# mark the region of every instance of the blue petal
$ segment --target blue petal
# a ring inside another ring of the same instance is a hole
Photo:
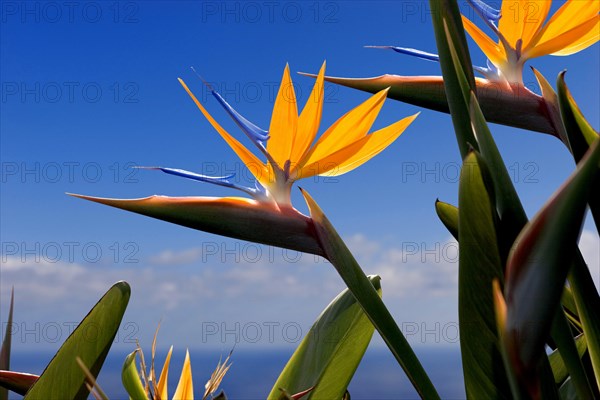
[[[474,70],[480,73],[486,78],[491,81],[495,81],[500,80],[500,73],[498,68],[488,59],[487,58],[486,63],[487,67],[483,67],[473,66]]]
[[[439,56],[436,54],[430,53],[415,49],[392,46],[365,46],[371,48],[388,49],[393,50],[399,53],[413,56],[430,61],[439,62]]]
[[[426,52],[420,50],[409,48],[405,48],[393,46],[365,46],[371,48],[390,49],[402,54],[406,54],[430,61],[439,62],[439,56],[435,54]],[[491,80],[492,77],[498,76],[498,70],[488,60],[488,68],[476,66],[473,66],[473,69],[483,75],[487,78]]]
[[[195,173],[184,170],[178,169],[159,167],[136,167],[136,168],[156,170],[159,170],[165,173],[193,180],[210,183],[239,190],[244,192],[259,200],[266,198],[266,191],[260,183],[256,182],[256,188],[249,188],[236,184],[231,181],[235,176],[234,174],[218,177],[213,177]]]
[[[249,121],[242,116],[226,102],[222,96],[217,92],[214,89],[192,66],[191,69],[202,81],[211,92],[211,93],[227,112],[244,133],[258,146],[261,151],[265,152],[266,143],[269,138],[268,131],[262,129]]]
[[[234,184],[229,180],[235,177],[235,174],[232,174],[220,177],[213,177],[205,175],[195,173],[184,170],[178,169],[158,167],[156,168],[148,168],[151,169],[157,169],[162,171],[166,173],[194,180],[211,183],[224,186],[230,187]]]
[[[267,141],[269,137],[268,131],[262,129],[246,119],[241,115],[227,103],[221,95],[209,86],[210,91],[216,99],[223,107],[228,113],[240,128],[253,142],[258,143],[264,146]]]
[[[257,180],[255,182],[255,188],[257,193],[265,197],[266,199],[267,195],[267,191],[265,187]]]
[[[497,74],[499,73],[499,69],[488,59],[487,58],[486,63],[488,70],[493,72]]]
[[[500,20],[501,16],[501,11],[494,8],[490,6],[481,0],[466,0],[474,9],[476,11],[486,20],[495,24]]]

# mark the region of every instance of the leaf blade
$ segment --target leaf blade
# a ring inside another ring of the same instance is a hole
[[[330,303],[317,319],[288,362],[268,396],[269,399],[277,399],[280,394],[280,389],[284,389],[289,393],[298,393],[313,387],[307,399],[342,398],[371,340],[374,330],[373,326],[350,291],[346,288]],[[372,275],[369,279],[377,291],[381,295],[380,277]]]
[[[89,391],[85,384],[87,378],[75,360],[78,355],[95,378],[97,376],[115,337],[130,296],[130,286],[122,280],[111,287],[70,335],[43,372],[25,396],[25,400],[45,398],[76,399],[86,399]],[[95,332],[93,338],[90,332]]]

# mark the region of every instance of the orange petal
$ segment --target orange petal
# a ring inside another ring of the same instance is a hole
[[[170,362],[171,357],[173,349],[173,346],[171,346],[165,360],[159,379],[157,385],[156,391],[158,395],[158,400],[168,400],[168,373]]]
[[[560,56],[565,56],[577,53],[594,44],[600,39],[600,18],[596,17],[596,25],[586,34],[582,36],[570,45],[557,52],[551,53],[551,55]]]
[[[294,179],[301,179],[312,176],[323,175],[332,170],[336,170],[340,166],[363,148],[369,139],[368,136],[357,140],[341,149],[325,155],[320,159],[316,159],[306,164],[297,170]]]
[[[362,165],[380,153],[398,138],[411,123],[415,120],[419,113],[407,117],[387,127],[370,134],[365,138],[366,142],[358,152],[343,162],[337,167],[321,174],[327,176],[338,176],[346,173]]]
[[[524,19],[524,7],[527,0],[503,0],[501,10],[501,19],[500,17],[498,28],[512,48],[515,48],[517,42],[521,37],[523,31]],[[464,24],[464,17],[463,22]]]
[[[551,7],[552,1],[546,0],[527,0],[522,1],[521,10],[523,14],[523,20],[521,37],[522,41],[522,48],[525,49],[530,45],[532,39],[540,29],[547,17]]]
[[[501,11],[502,16],[499,22],[499,30],[514,50],[516,47],[517,41],[521,40],[523,49],[529,45],[532,39],[540,29],[548,15],[552,2],[551,0],[503,0]]]
[[[463,25],[465,29],[478,46],[494,65],[501,66],[507,62],[506,54],[504,48],[500,46],[474,24],[466,17],[462,16]]]
[[[598,17],[591,19],[576,27],[557,36],[552,37],[545,41],[541,40],[535,47],[528,51],[525,55],[528,59],[559,52],[563,50],[576,48],[582,44],[580,40],[586,38],[588,34],[593,28],[598,27]],[[588,46],[592,44],[594,43],[589,43]]]
[[[385,100],[389,87],[380,91],[358,106],[337,120],[319,139],[308,154],[299,163],[298,168],[303,169],[305,165],[312,164],[321,160],[327,156],[345,148],[359,139],[365,137],[375,120]]]
[[[592,19],[596,18],[600,9],[600,3],[596,0],[568,0],[551,18],[545,25],[543,29],[538,33],[532,42],[532,45],[549,41],[563,34]]]
[[[366,162],[373,157],[378,154],[393,142],[406,128],[416,117],[419,114],[415,114],[378,131],[361,138],[341,149],[320,159],[308,164],[299,171],[298,179],[316,175],[331,176],[341,175],[352,170]]]
[[[281,83],[274,106],[269,131],[270,138],[267,144],[267,151],[272,157],[282,170],[285,164],[290,158],[295,140],[298,124],[298,113],[295,93],[289,70],[289,66],[286,64]]]
[[[324,95],[324,74],[326,65],[325,61],[320,70],[316,81],[310,96],[307,100],[306,104],[299,118],[298,128],[292,149],[290,160],[293,166],[299,162],[309,149],[317,134],[321,120]]]
[[[186,355],[184,363],[179,382],[174,395],[173,396],[173,400],[194,400],[192,374],[190,358],[189,351],[186,351]]]
[[[271,176],[265,164],[244,146],[221,127],[201,104],[182,79],[178,79],[180,83],[206,118],[233,150],[256,178],[260,182],[264,185],[268,184]]]

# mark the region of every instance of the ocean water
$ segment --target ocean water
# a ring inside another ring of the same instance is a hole
[[[233,365],[220,386],[231,400],[244,400],[265,399],[265,398],[294,349],[235,350],[232,356]],[[415,399],[419,398],[392,355],[385,349],[374,348],[368,350],[349,387],[350,392],[353,400],[368,400]],[[459,348],[451,348],[416,348],[415,351],[443,399],[465,399]],[[121,367],[127,352],[111,351],[99,376],[98,381],[111,400],[128,399],[120,380]],[[200,399],[204,389],[204,384],[214,369],[221,356],[225,357],[227,352],[190,349],[195,391]],[[51,358],[52,354],[12,354],[12,370],[40,374]],[[169,377],[170,394],[174,392],[182,365],[185,352],[181,349],[176,349],[173,354]],[[160,370],[165,355],[163,351],[157,354],[157,369]],[[9,399],[21,399],[18,395],[12,394]],[[150,356],[147,351],[147,364]]]

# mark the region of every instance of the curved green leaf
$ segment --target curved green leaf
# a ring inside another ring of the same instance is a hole
[[[132,400],[147,400],[147,396],[142,382],[136,366],[136,362],[138,349],[127,356],[124,363],[121,376],[123,385]]]
[[[436,212],[438,216],[444,225],[457,241],[459,236],[458,231],[458,225],[459,213],[458,208],[448,203],[446,203],[436,200],[435,206]]]
[[[507,316],[505,342],[509,356],[516,371],[524,386],[529,386],[530,393],[536,389],[531,386],[531,376],[544,352],[544,347],[551,325],[559,306],[568,271],[577,252],[577,243],[591,187],[590,183],[599,172],[600,149],[598,140],[579,164],[577,170],[546,204],[543,208],[527,225],[516,240],[508,260],[505,295],[507,306]]]
[[[562,119],[566,132],[569,145],[576,162],[580,161],[593,143],[599,136],[583,115],[571,94],[566,84],[565,79],[566,70],[559,74],[557,81],[558,98]]]
[[[563,124],[561,120],[558,98],[556,93],[548,81],[539,71],[532,67],[532,71],[533,71],[541,91],[542,97],[544,100],[540,105],[540,111],[546,114],[549,122],[554,128],[556,132],[556,137],[563,142],[569,151],[570,148]]]
[[[277,399],[283,388],[289,393],[296,393],[313,388],[308,394],[307,399],[341,399],[345,392],[370,342],[374,331],[374,327],[350,291],[345,288],[327,307],[317,319],[284,368],[269,395],[268,399]],[[370,276],[369,279],[377,291],[381,296],[380,276]]]
[[[558,99],[563,123],[569,145],[574,158],[575,162],[579,162],[588,150],[592,143],[600,137],[584,117],[578,106],[572,96],[564,79],[565,73],[564,71],[559,75],[557,84],[558,90]],[[600,191],[597,190],[592,192],[589,201],[590,209],[597,228],[600,233]],[[596,187],[600,187],[600,175],[592,184]]]
[[[86,376],[75,360],[79,356],[93,376],[97,377],[115,337],[130,297],[130,287],[126,282],[121,281],[112,286],[82,321],[64,343],[36,382],[26,394],[25,400],[50,399],[59,399],[66,400],[87,398],[89,391],[85,384]]]

